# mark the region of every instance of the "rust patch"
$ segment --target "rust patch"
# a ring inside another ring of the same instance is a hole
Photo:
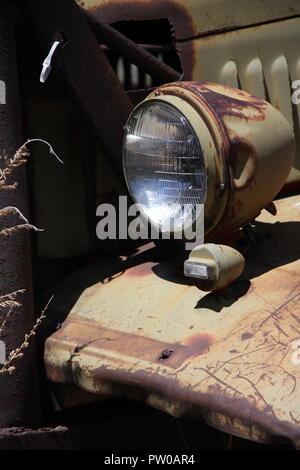
[[[185,341],[185,345],[187,345],[191,350],[191,357],[195,357],[205,353],[209,351],[210,348],[213,343],[213,338],[211,335],[204,333],[199,333],[201,334],[196,334],[190,337]]]
[[[192,91],[204,98],[208,105],[209,106],[213,106],[214,111],[223,122],[225,116],[232,116],[248,120],[250,119],[259,121],[264,120],[265,116],[264,110],[267,104],[260,99],[241,90],[236,90],[230,87],[221,85],[216,85],[216,88],[220,89],[220,93],[216,89],[207,82],[193,82],[193,85],[189,85],[182,83],[183,87]]]
[[[103,327],[91,320],[87,322],[83,322],[79,320],[71,321],[67,319],[61,329],[57,331],[51,342],[58,342],[60,348],[67,348],[70,353],[70,361],[69,368],[79,354],[84,350],[84,354],[95,356],[101,356],[101,350],[110,351],[115,354],[126,355],[144,361],[152,363],[162,363],[167,366],[174,369],[178,367],[188,359],[196,357],[209,351],[210,347],[213,342],[212,336],[204,333],[192,336],[183,342],[185,344],[175,343],[168,343],[155,339],[135,334],[118,331]],[[58,381],[57,374],[48,378]],[[69,346],[63,346],[64,343]]]
[[[173,82],[171,86],[176,86],[176,91],[170,90],[168,84],[160,86],[159,89],[160,94],[172,95],[182,97],[187,102],[200,114],[212,137],[215,146],[220,156],[220,160],[224,162],[229,151],[230,140],[223,122],[203,97],[197,89],[190,85],[191,82]],[[204,111],[203,113],[203,107],[207,111],[212,119],[218,127],[219,132],[222,137],[221,145],[215,135],[210,120]],[[224,165],[223,171],[225,181],[227,178],[227,171]],[[189,95],[183,92],[188,89],[190,95],[195,99],[191,99]],[[192,82],[194,85],[201,82]]]
[[[172,351],[169,357],[163,361],[166,365],[175,369],[188,360],[199,356],[208,353],[212,344],[213,344],[214,340],[212,336],[208,334],[204,333],[199,333],[201,334],[196,334],[184,340],[184,345],[175,345],[168,351]]]
[[[145,276],[152,274],[152,268],[158,265],[160,263],[156,262],[148,262],[134,266],[126,271],[126,277],[133,278],[135,278]]]

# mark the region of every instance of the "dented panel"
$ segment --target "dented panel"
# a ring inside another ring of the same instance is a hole
[[[182,262],[168,261],[158,263],[157,250],[151,245],[113,261],[109,264],[98,261],[94,267],[85,268],[58,287],[51,314],[65,310],[66,292],[75,302],[66,321],[46,342],[45,362],[48,378],[54,382],[73,383],[85,390],[104,396],[124,396],[140,400],[175,416],[191,416],[232,434],[263,442],[272,442],[274,436],[284,436],[300,448],[300,370],[295,357],[296,347],[300,338],[300,286],[298,273],[300,268],[300,197],[296,196],[275,202],[279,213],[275,217],[265,211],[259,218],[257,224],[260,240],[248,256],[246,269],[240,278],[227,291],[220,294],[206,294],[195,287],[182,274]]]

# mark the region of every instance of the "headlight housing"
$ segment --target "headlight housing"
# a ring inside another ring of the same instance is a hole
[[[218,240],[246,224],[258,215],[262,209],[270,203],[284,183],[292,166],[295,149],[294,135],[290,125],[281,113],[265,101],[241,90],[206,82],[179,82],[161,86],[148,96],[132,113],[126,125],[123,158],[125,176],[131,195],[135,201],[142,204],[144,215],[163,231],[169,217],[174,214],[170,208],[171,202],[190,205],[204,204],[205,241]],[[175,218],[174,231],[178,229],[185,215]],[[191,220],[194,224],[196,214]]]

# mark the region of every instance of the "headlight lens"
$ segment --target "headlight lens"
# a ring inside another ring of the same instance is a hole
[[[142,104],[134,110],[126,126],[123,150],[123,160],[125,176],[132,198],[141,205],[144,213],[151,223],[163,231],[170,229],[170,220],[173,231],[182,229],[185,225],[187,220],[194,222],[196,215],[196,205],[204,204],[206,197],[206,177],[204,159],[199,141],[191,125],[182,113],[172,105],[161,101],[151,101]]]

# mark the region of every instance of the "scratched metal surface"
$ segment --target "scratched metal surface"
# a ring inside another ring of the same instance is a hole
[[[300,448],[300,365],[294,364],[292,358],[294,342],[300,338],[300,195],[276,201],[277,217],[263,211],[256,229],[264,235],[248,258],[246,270],[238,281],[224,295],[204,294],[182,277],[180,267],[169,262],[157,263],[155,250],[151,245],[128,257],[123,256],[108,265],[100,261],[72,276],[58,288],[54,309],[58,312],[68,308],[66,297],[72,298],[73,308],[61,327],[45,343],[45,362],[48,378],[54,382],[73,383],[85,390],[106,396],[124,396],[140,400],[176,416],[191,416],[232,434],[263,442],[272,442],[275,436],[285,436]],[[169,357],[162,359],[162,351],[173,351]]]

